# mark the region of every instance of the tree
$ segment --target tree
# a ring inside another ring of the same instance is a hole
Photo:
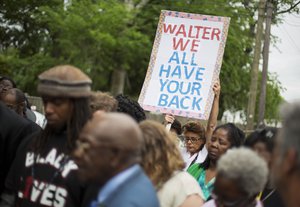
[[[260,25],[262,24],[261,19],[266,16],[264,36],[263,59],[263,64],[262,73],[259,102],[257,127],[263,127],[265,124],[265,108],[267,84],[268,72],[269,47],[270,43],[271,33],[270,35],[272,19],[276,20],[277,15],[282,13],[291,12],[295,10],[296,12],[300,10],[296,7],[300,2],[299,0],[298,2],[292,1],[285,1],[282,3],[283,7],[288,3],[288,8],[285,8],[278,12],[278,1],[268,0],[265,6],[265,8],[260,6],[260,11],[259,19]],[[252,114],[255,108],[255,104],[256,90],[253,90],[253,88],[257,88],[258,83],[252,80],[257,80],[257,73],[253,72],[258,70],[258,64],[257,67],[253,67],[251,82],[249,101],[248,108],[247,121],[247,126],[250,130],[253,126],[253,119]],[[257,33],[261,34],[263,29],[258,27],[257,29]],[[256,56],[256,60],[254,63],[259,61],[260,57]],[[260,42],[256,42],[256,46],[260,47]],[[273,9],[275,4],[275,10]],[[279,104],[277,102],[277,107]],[[265,11],[261,9],[267,10]],[[258,35],[255,36],[258,37]],[[275,89],[276,92],[276,86]]]
[[[111,72],[116,68],[121,67],[125,70],[138,68],[141,59],[140,54],[144,54],[144,48],[150,48],[148,36],[142,34],[134,27],[128,27],[127,24],[134,16],[126,9],[124,4],[117,1],[73,1],[66,10],[62,4],[36,5],[33,10],[29,10],[27,16],[34,17],[31,23],[32,32],[40,31],[43,35],[36,41],[28,38],[23,41],[27,44],[15,44],[10,38],[3,42],[1,56],[2,54],[1,64],[7,67],[6,71],[10,71],[9,75],[13,76],[22,88],[32,94],[35,94],[36,82],[36,78],[39,73],[45,69],[57,64],[72,64],[81,68],[93,78],[95,89],[109,90],[109,84]],[[14,8],[16,18],[21,16],[19,8]],[[4,22],[9,23],[13,21],[10,16],[5,18]],[[13,20],[22,22],[23,17]],[[30,51],[23,46],[24,45],[28,48],[32,47],[34,50]],[[27,33],[32,33],[28,29],[25,34],[30,37]],[[18,38],[23,35],[15,34]],[[12,35],[13,30],[8,32]]]
[[[254,41],[253,37],[255,21],[253,17],[258,5],[250,3],[247,7],[239,1],[215,0],[204,0],[200,1],[194,0],[128,0],[124,1],[120,0],[89,0],[85,1],[73,0],[65,7],[62,0],[46,1],[39,1],[19,0],[18,2],[10,0],[2,0],[0,13],[2,17],[0,27],[0,58],[1,74],[11,75],[17,82],[21,89],[31,94],[36,94],[37,75],[43,71],[57,64],[72,64],[84,70],[93,80],[93,89],[107,91],[111,89],[113,71],[120,70],[126,72],[125,85],[125,93],[137,98],[141,89],[146,72],[160,12],[162,9],[231,17],[231,21],[221,72],[222,92],[220,108],[220,117],[226,109],[234,112],[246,109],[248,87],[250,79],[250,65],[252,61],[251,53]]]

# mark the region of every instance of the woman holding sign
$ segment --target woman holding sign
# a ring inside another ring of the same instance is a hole
[[[199,184],[203,192],[205,200],[208,200],[214,187],[215,177],[217,172],[216,171],[217,162],[222,155],[225,154],[228,149],[241,146],[243,144],[245,136],[243,132],[237,127],[233,123],[229,123],[222,125],[218,126],[214,131],[211,138],[208,140],[207,145],[208,155],[204,162],[200,164],[198,163],[193,164],[192,166],[188,168],[188,172],[194,177],[195,177]]]
[[[200,122],[195,121],[191,121],[187,123],[183,126],[183,137],[184,147],[180,146],[182,155],[185,162],[185,172],[193,163],[202,163],[208,155],[206,144],[205,146],[206,140],[210,139],[212,133],[216,126],[219,107],[219,99],[221,87],[218,80],[213,86],[213,90],[215,95],[213,103],[212,108],[206,129]],[[165,121],[171,123],[171,125],[175,118],[171,115],[165,115]]]

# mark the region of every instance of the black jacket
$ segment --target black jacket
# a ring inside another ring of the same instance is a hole
[[[31,123],[14,112],[9,109],[0,102],[0,194],[2,194],[4,186],[5,179],[12,163],[15,157],[17,149],[22,140],[26,137],[39,129],[39,127],[33,127]]]

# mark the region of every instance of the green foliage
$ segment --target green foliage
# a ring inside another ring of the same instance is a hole
[[[272,124],[276,123],[279,119],[279,112],[278,107],[285,101],[281,95],[281,92],[285,90],[282,86],[278,79],[277,75],[273,73],[269,73],[268,76],[266,92],[266,99],[265,116],[265,120],[268,124]],[[256,106],[256,121],[258,117],[259,105],[259,98],[257,98]],[[260,94],[260,88],[258,88],[258,94]],[[261,81],[261,77],[259,77],[259,81]]]
[[[1,27],[1,31],[8,33],[2,39],[1,65],[5,66],[1,73],[11,75],[17,82],[20,87],[31,94],[35,94],[36,82],[37,75],[42,71],[56,64],[71,64],[83,69],[88,74],[93,78],[95,89],[108,90],[111,71],[117,68],[136,71],[147,63],[143,55],[151,46],[148,36],[138,31],[136,27],[127,25],[134,19],[134,13],[127,10],[122,2],[114,1],[78,1],[74,0],[65,9],[63,3],[52,3],[45,4],[38,1],[31,5],[29,1],[22,0],[21,4],[4,4],[8,7],[2,11],[9,15],[4,15],[3,23],[11,24],[15,24],[16,28],[7,28]],[[27,2],[29,5],[27,12],[23,11],[23,7]],[[24,21],[28,22],[29,28],[23,30]],[[11,36],[18,40],[11,40]],[[11,48],[14,48],[14,52],[10,52]],[[38,34],[37,37],[32,34]],[[30,23],[27,19],[31,19]]]
[[[279,116],[278,106],[284,102],[284,100],[282,96],[281,97],[281,93],[284,89],[281,85],[281,83],[277,80],[277,76],[270,74],[268,78],[267,88],[266,107],[267,105],[266,109],[265,118],[267,121],[268,122],[272,122],[275,120],[279,120],[280,117]]]
[[[247,94],[249,90],[252,47],[254,43],[254,31],[255,21],[254,16],[258,4],[252,1],[222,0],[149,0],[144,7],[135,10],[134,6],[139,4],[142,0],[134,0],[133,9],[129,9],[123,0],[88,0],[84,1],[72,0],[68,6],[64,5],[62,0],[43,1],[39,0],[3,0],[0,4],[0,50],[0,74],[5,74],[13,77],[21,89],[33,95],[36,94],[37,77],[39,73],[57,64],[72,64],[82,69],[93,78],[93,89],[109,91],[110,77],[113,70],[118,69],[127,71],[127,86],[124,93],[137,97],[140,91],[145,77],[160,12],[162,9],[231,17],[229,30],[220,77],[222,86],[222,92],[220,108],[220,116],[226,109],[233,112],[241,110],[245,112],[247,104]],[[276,78],[271,78],[268,83],[267,109],[266,116],[270,119],[276,119],[275,109],[282,100],[280,93],[281,87]]]

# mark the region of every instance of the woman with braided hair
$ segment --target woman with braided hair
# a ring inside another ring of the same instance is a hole
[[[120,94],[115,97],[118,102],[118,105],[117,112],[126,113],[139,123],[140,122],[146,119],[146,116],[143,109],[139,104],[139,103],[133,100],[132,100],[127,96]]]
[[[214,186],[215,178],[217,172],[216,169],[217,163],[219,159],[228,149],[241,146],[243,144],[245,137],[244,132],[232,123],[228,123],[223,125],[218,126],[214,131],[211,138],[208,141],[207,145],[208,155],[204,162],[199,164],[199,163],[194,164],[190,167],[189,167],[188,171],[198,182],[203,192],[205,200],[209,199]]]

